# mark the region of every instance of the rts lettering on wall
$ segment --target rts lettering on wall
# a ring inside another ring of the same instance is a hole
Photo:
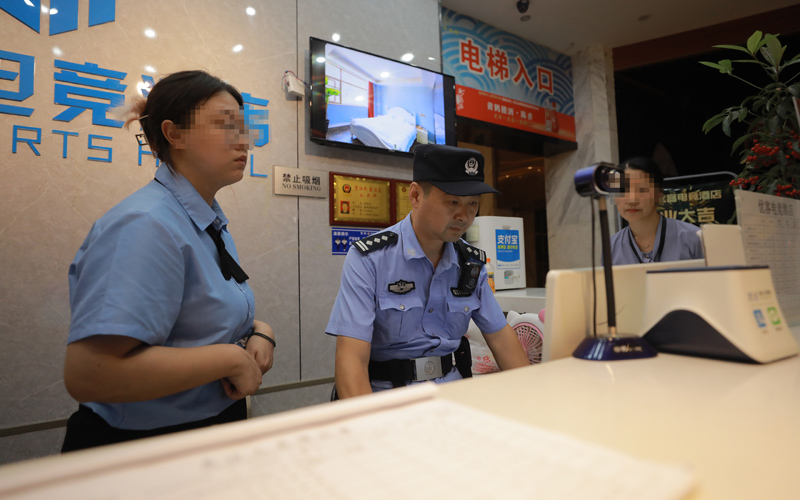
[[[124,122],[109,117],[110,109],[125,104],[125,93],[130,86],[124,82],[130,73],[99,66],[90,62],[79,63],[55,59],[53,65],[54,84],[52,88],[53,103],[65,108],[52,117],[53,121],[71,123],[86,111],[90,111],[92,127],[122,128]],[[24,103],[34,95],[36,89],[35,74],[35,56],[0,50],[0,61],[10,61],[17,70],[0,69],[0,80],[16,82],[16,89],[0,89],[0,113],[24,119],[38,118],[36,109]],[[28,150],[37,156],[41,156],[38,145],[49,138],[61,141],[62,158],[69,158],[70,149],[85,132],[58,128],[51,129],[50,135],[43,134],[43,128],[24,123],[11,124],[11,152],[16,155]],[[253,144],[256,149],[268,145],[270,138],[267,107],[270,101],[243,92],[244,107],[243,112],[253,137]],[[96,133],[87,133],[86,138],[87,160],[113,163],[113,137]],[[144,97],[155,82],[151,75],[141,75],[141,82],[136,83]],[[137,152],[137,165],[142,166],[142,156],[152,154],[140,145]],[[268,177],[254,172],[254,155],[250,154],[251,177]]]

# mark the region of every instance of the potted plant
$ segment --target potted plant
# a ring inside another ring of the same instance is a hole
[[[325,102],[327,107],[330,97],[334,96],[338,96],[342,93],[340,90],[330,86],[328,76],[325,76]],[[326,119],[325,131],[326,133],[329,125],[330,120]]]
[[[800,83],[792,83],[800,73],[800,53],[789,59],[785,57],[786,47],[781,45],[777,35],[767,34],[757,31],[747,41],[746,46],[718,45],[714,47],[738,51],[747,55],[744,59],[725,59],[714,63],[705,61],[701,63],[739,80],[756,90],[754,94],[747,96],[740,105],[727,108],[704,123],[703,130],[706,134],[720,124],[726,136],[732,137],[732,128],[741,122],[747,125],[746,131],[735,140],[731,154],[741,149],[742,172],[730,184],[741,189],[800,199],[800,146],[798,138],[800,127],[793,98],[800,98]],[[758,64],[764,71],[766,84],[762,86],[747,80],[734,73],[734,64]]]
[[[326,75],[325,80],[325,101],[327,105],[331,96],[338,96],[342,93],[340,90],[330,86],[329,79]]]

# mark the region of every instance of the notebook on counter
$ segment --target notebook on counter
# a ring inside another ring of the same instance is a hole
[[[106,499],[309,499],[429,499],[458,498],[463,500],[492,498],[678,500],[690,493],[696,479],[688,466],[654,463],[438,398],[436,385],[430,383],[335,403],[325,404],[224,426],[0,467],[0,497],[20,499],[59,498]]]

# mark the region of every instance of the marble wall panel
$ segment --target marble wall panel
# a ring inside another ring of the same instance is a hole
[[[0,465],[10,463],[33,459],[60,453],[65,433],[65,427],[0,438]]]
[[[295,409],[318,404],[324,404],[329,402],[333,384],[328,383],[319,385],[268,394],[261,395],[251,398],[252,412],[252,418]]]
[[[22,104],[36,109],[30,118],[0,113],[0,211],[4,214],[0,222],[0,334],[4,347],[0,352],[0,426],[11,426],[67,416],[75,408],[62,383],[63,357],[70,316],[67,277],[68,266],[94,221],[115,204],[153,178],[155,161],[145,154],[140,166],[134,131],[93,125],[90,110],[68,122],[52,121],[66,107],[54,104],[54,60],[96,64],[101,68],[125,72],[126,97],[132,97],[143,75],[158,77],[183,69],[205,69],[258,98],[269,100],[270,143],[251,152],[254,174],[271,174],[272,164],[296,165],[298,102],[286,97],[280,83],[284,70],[296,67],[296,4],[279,0],[255,0],[256,16],[247,16],[244,4],[235,0],[178,2],[145,1],[116,3],[116,21],[98,26],[88,27],[88,2],[79,2],[79,30],[49,37],[49,17],[44,13],[39,34],[0,11],[0,50],[35,56],[34,95]],[[263,380],[266,386],[300,379],[298,303],[297,200],[272,196],[271,179],[246,175],[242,182],[219,191],[217,198],[231,221],[230,228],[256,296],[257,317],[272,324],[280,340],[275,367]],[[40,128],[42,135],[37,154],[24,143],[13,154],[11,137],[15,125]],[[90,161],[89,156],[106,156],[105,152],[88,149],[88,134],[107,136],[111,140],[95,140],[95,144],[112,148],[112,162]],[[64,136],[52,133],[53,128],[79,134],[68,138],[67,156],[63,157]],[[16,71],[15,62],[1,61],[3,70]],[[16,90],[12,83],[3,79],[1,89]],[[144,29],[155,30],[155,38],[145,37]]]
[[[579,147],[574,151],[545,159],[545,172],[550,270],[591,266],[592,256],[599,265],[600,251],[599,229],[596,230],[596,250],[593,257],[591,251],[591,207],[589,199],[579,197],[574,190],[574,175],[577,170],[600,161],[618,163],[618,146],[614,97],[613,68],[610,49],[599,46],[592,46],[580,51],[573,59],[573,80],[576,115],[576,134]]]

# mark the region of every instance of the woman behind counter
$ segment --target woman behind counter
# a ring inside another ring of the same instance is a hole
[[[64,382],[70,395],[83,404],[69,419],[62,451],[70,451],[247,418],[244,397],[255,392],[273,361],[273,332],[268,324],[254,319],[254,295],[240,266],[226,216],[214,198],[219,189],[242,180],[250,142],[242,111],[243,101],[239,91],[221,80],[202,71],[185,71],[166,76],[154,86],[146,100],[135,102],[129,123],[139,120],[153,154],[162,161],[154,180],[115,206],[94,224],[69,269],[71,320],[64,370]]]
[[[611,243],[612,264],[617,265],[697,259],[704,258],[702,244],[697,232],[699,228],[691,224],[675,219],[664,217],[657,212],[656,207],[662,194],[663,175],[659,167],[654,161],[647,158],[634,158],[620,164],[619,168],[624,170],[626,178],[626,194],[615,197],[615,203],[621,216],[629,225],[612,236]]]

